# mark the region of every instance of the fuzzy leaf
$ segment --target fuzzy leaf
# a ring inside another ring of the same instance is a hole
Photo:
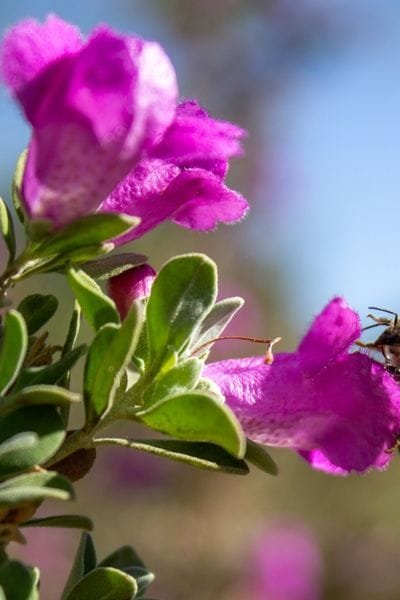
[[[278,467],[274,461],[267,452],[264,447],[248,439],[247,442],[247,446],[245,456],[246,460],[251,463],[259,469],[271,475],[278,475],[279,472]]]
[[[0,565],[0,587],[6,600],[39,600],[39,591],[38,587],[39,579],[39,573],[37,569],[25,566],[21,562],[14,560],[7,560]]]
[[[64,356],[58,361],[50,365],[43,367],[28,367],[22,371],[14,389],[20,390],[22,388],[44,384],[47,385],[53,385],[59,383],[66,375],[83,354],[85,353],[87,348],[86,345],[81,345]]]
[[[81,515],[57,515],[33,519],[24,522],[21,526],[24,527],[49,527],[81,529],[89,531],[93,530],[93,522],[88,517]]]
[[[25,167],[27,155],[27,150],[24,150],[20,155],[17,161],[16,167],[12,183],[12,187],[11,189],[12,195],[12,199],[16,212],[21,223],[24,223],[26,218],[25,213],[23,206],[22,183]]]
[[[65,600],[130,600],[135,597],[138,590],[138,586],[135,579],[127,574],[111,567],[101,567],[95,569],[86,575],[72,590],[65,598]]]
[[[231,297],[223,300],[215,304],[200,325],[190,346],[190,352],[199,355],[203,354],[211,349],[211,344],[207,347],[203,347],[211,341],[219,336],[223,331],[237,312],[244,304],[244,300],[239,297]],[[198,348],[202,349],[200,353],[196,352]]]
[[[66,600],[72,590],[86,574],[94,570],[97,563],[96,553],[92,537],[89,533],[83,532],[81,537],[77,552],[65,587],[62,594],[61,600]]]
[[[50,498],[64,500],[74,498],[74,491],[71,483],[64,477],[55,472],[49,471],[43,471],[19,475],[0,484],[0,506],[12,506],[22,504],[28,502],[38,502],[46,498]]]
[[[55,313],[58,307],[58,302],[55,296],[51,295],[34,294],[28,296],[21,301],[18,306],[18,310],[22,315],[26,323],[28,334],[32,335],[48,322]]]
[[[143,423],[154,429],[183,440],[209,442],[218,445],[237,458],[243,458],[246,447],[245,438],[239,423],[234,415],[225,405],[220,403],[213,395],[197,392],[190,392],[163,400],[147,410],[136,413],[137,417],[141,419]]]
[[[120,274],[125,271],[142,264],[146,262],[147,258],[145,255],[133,253],[120,253],[122,254],[113,255],[100,259],[88,262],[82,265],[82,268],[87,274],[96,279],[107,279]]]
[[[110,323],[119,323],[120,319],[114,302],[107,296],[102,291],[96,282],[88,275],[83,271],[74,267],[69,267],[67,275],[68,281],[75,296],[81,307],[83,315],[89,323],[96,331],[103,325]]]
[[[9,256],[9,262],[12,262],[14,260],[16,251],[16,242],[14,228],[12,219],[10,211],[5,201],[0,197],[0,230],[8,250]]]
[[[128,314],[120,326],[106,325],[99,331],[89,350],[85,367],[84,384],[84,391],[87,427],[91,428],[108,411],[112,404],[122,376],[131,358],[139,337],[142,322],[141,305],[134,302]]]
[[[147,307],[147,327],[151,361],[159,367],[165,357],[174,352],[180,352],[188,342],[193,332],[198,326],[214,304],[217,291],[217,273],[215,263],[203,254],[189,254],[176,257],[165,264],[158,274],[153,284]]]
[[[143,397],[143,401],[146,408],[169,396],[174,396],[194,389],[198,383],[203,365],[201,361],[195,358],[189,358],[179,363],[171,369],[165,372],[160,373],[155,379],[153,384],[147,389]]]
[[[9,389],[16,379],[21,368],[26,354],[28,341],[26,324],[21,314],[14,310],[10,310],[5,317],[5,322],[0,352],[0,394],[4,394]]]
[[[0,456],[0,473],[1,477],[10,475],[44,463],[57,451],[65,437],[64,424],[56,407],[43,405],[45,406],[32,406],[21,408],[0,419],[0,443],[10,441],[14,436],[26,432],[31,432],[39,439],[34,445],[21,448]]]
[[[5,416],[22,407],[43,405],[68,406],[72,403],[80,401],[80,396],[63,388],[51,385],[37,385],[35,386],[27,387],[14,394],[5,397],[0,399],[0,418]]]
[[[69,224],[57,233],[52,235],[37,248],[35,252],[37,256],[60,255],[67,255],[81,248],[98,245],[130,230],[139,223],[139,219],[127,215],[111,213],[99,213],[88,215]]]
[[[197,468],[218,472],[222,472],[239,475],[245,475],[249,473],[249,469],[247,465],[243,460],[237,459],[217,445],[203,442],[187,442],[178,440],[162,439],[140,439],[134,440],[115,438],[100,438],[95,441],[96,445],[115,445],[150,454],[156,456],[184,463]]]

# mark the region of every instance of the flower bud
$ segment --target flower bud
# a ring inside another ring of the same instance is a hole
[[[147,298],[150,294],[151,287],[157,272],[148,264],[144,264],[130,269],[109,279],[109,294],[114,301],[122,319],[126,316],[133,301]]]

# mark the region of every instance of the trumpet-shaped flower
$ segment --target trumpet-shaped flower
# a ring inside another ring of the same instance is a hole
[[[400,388],[382,364],[359,352],[349,353],[349,349],[361,332],[359,316],[340,298],[334,298],[316,318],[295,352],[278,354],[270,366],[260,357],[230,360],[209,364],[205,370],[205,376],[214,380],[219,386],[228,404],[236,414],[249,438],[264,444],[296,449],[314,467],[334,474],[346,474],[352,471],[363,472],[371,468],[384,468],[391,459],[390,448],[394,445],[400,431]]]
[[[118,34],[106,26],[100,26],[85,40],[78,29],[51,14],[43,24],[32,19],[21,22],[6,33],[1,50],[1,76],[20,104],[33,129],[24,173],[22,191],[25,210],[30,218],[49,219],[57,229],[84,215],[98,211],[120,212],[141,217],[142,223],[135,231],[119,239],[119,243],[136,238],[168,218],[186,227],[204,230],[212,229],[220,221],[229,223],[240,219],[247,210],[247,202],[223,184],[229,158],[240,153],[240,141],[243,131],[232,124],[213,120],[195,101],[176,105],[177,87],[174,69],[165,53],[158,44],[135,37]]]
[[[178,224],[187,228],[205,231],[214,229],[219,222],[230,223],[236,222],[246,214],[248,207],[246,200],[238,193],[228,188],[224,183],[224,178],[228,168],[228,159],[241,153],[240,140],[245,131],[230,123],[212,119],[195,101],[187,101],[178,105],[175,119],[158,144],[149,150],[148,154],[104,202],[101,207],[101,211],[125,213],[141,217],[141,222],[139,226],[120,238],[120,242],[136,239],[165,220],[171,220]]]

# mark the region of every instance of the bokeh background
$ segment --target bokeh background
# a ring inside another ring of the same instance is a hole
[[[219,263],[221,296],[242,295],[247,304],[229,332],[251,336],[284,337],[279,349],[293,350],[312,318],[333,295],[341,294],[364,316],[369,304],[400,310],[397,261],[400,129],[400,3],[396,0],[159,0],[100,0],[77,3],[70,0],[4,1],[0,3],[0,26],[2,31],[26,15],[41,18],[51,11],[79,25],[86,33],[99,22],[161,42],[176,65],[182,98],[195,97],[217,117],[232,120],[249,129],[245,157],[231,165],[230,185],[248,197],[253,210],[242,224],[205,235],[164,225],[135,244],[134,249],[147,254],[156,269],[175,252],[204,251]],[[95,539],[101,556],[124,543],[133,544],[158,577],[149,595],[165,600],[315,600],[319,598],[353,600],[394,600],[400,598],[400,510],[399,459],[395,457],[388,472],[339,479],[315,472],[290,451],[272,451],[282,471],[276,479],[255,471],[245,478],[206,473],[127,451],[104,449],[88,477],[77,485],[78,501],[70,511],[88,512],[96,521]],[[78,542],[78,533],[36,529],[25,548],[13,547],[15,554],[40,565],[44,569],[42,599],[57,599]],[[1,163],[0,194],[9,199],[9,183],[17,156],[29,140],[29,129],[4,89],[0,96]],[[37,278],[33,289],[50,292],[55,285],[62,304],[52,335],[55,340],[66,331],[69,294],[60,277]],[[256,346],[224,341],[213,357],[254,355],[261,350]],[[47,505],[46,512],[65,512],[66,506]],[[25,292],[22,287],[15,291],[15,300]]]

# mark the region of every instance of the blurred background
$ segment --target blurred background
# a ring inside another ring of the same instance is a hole
[[[0,4],[0,26],[2,31],[25,16],[43,17],[50,11],[79,25],[85,33],[99,22],[161,42],[176,67],[182,98],[196,97],[217,118],[235,121],[249,131],[245,157],[232,163],[230,185],[248,198],[253,210],[242,224],[205,235],[164,225],[131,247],[147,254],[156,269],[174,253],[205,251],[220,265],[220,296],[242,295],[247,303],[229,333],[262,337],[283,336],[279,350],[293,350],[313,317],[333,295],[341,294],[364,316],[369,304],[400,311],[400,286],[394,274],[399,218],[398,210],[400,130],[398,115],[400,103],[400,3],[396,0],[191,0],[99,0],[85,3],[68,0],[5,1]],[[400,598],[400,487],[398,483],[399,458],[395,458],[388,472],[341,479],[314,472],[290,451],[272,451],[282,471],[276,479],[255,471],[245,478],[207,473],[124,450],[103,449],[91,474],[77,485],[78,501],[70,511],[87,512],[96,520],[95,539],[101,556],[123,543],[132,544],[158,577],[149,595],[164,600],[394,600]],[[42,599],[53,600],[65,579],[78,542],[78,533],[35,529],[25,548],[14,547],[15,554],[43,568]],[[1,89],[0,102],[1,155],[0,194],[9,199],[9,184],[17,156],[29,140],[29,130],[7,93]],[[43,293],[56,290],[68,309],[70,299],[61,279],[40,277],[28,287]],[[213,357],[256,355],[261,349],[246,343],[222,342]],[[64,336],[67,324],[63,304],[52,337]],[[46,512],[65,512],[66,506],[47,505]],[[16,300],[27,291],[22,286],[15,291]]]

